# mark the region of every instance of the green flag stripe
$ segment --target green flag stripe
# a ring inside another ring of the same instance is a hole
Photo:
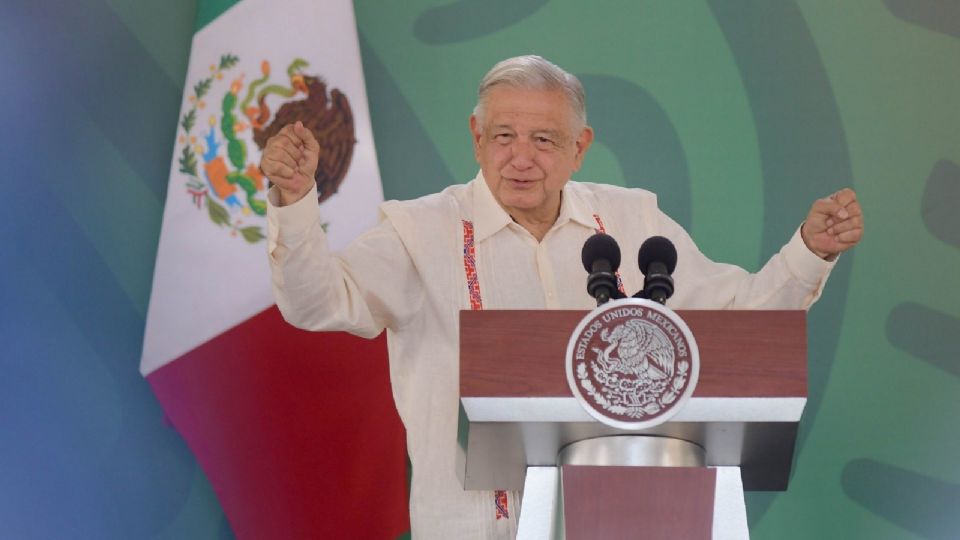
[[[201,0],[198,4],[195,32],[199,31],[222,14],[228,9],[239,2],[241,0]]]

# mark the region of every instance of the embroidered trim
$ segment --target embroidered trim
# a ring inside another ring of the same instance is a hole
[[[606,234],[606,231],[603,222],[598,214],[593,214],[593,218],[594,218],[598,226],[595,232],[602,234]],[[620,293],[626,295],[620,272],[619,273],[619,269],[615,274],[617,279],[617,286]]]
[[[463,249],[464,265],[471,308],[474,311],[483,309],[479,280],[476,268],[476,264],[473,223],[471,221],[463,220],[463,231],[464,247]]]
[[[466,220],[462,220],[463,230],[463,259],[471,310],[475,311],[483,309],[482,299],[476,265],[474,232],[473,222]],[[494,500],[496,508],[495,515],[496,520],[509,518],[507,491],[497,489],[494,493]]]
[[[596,232],[602,234],[606,234],[606,231],[603,223],[599,215],[597,214],[593,214],[593,217],[599,227],[596,230]]]
[[[506,491],[499,490],[495,492],[496,518],[497,520],[509,518],[508,505],[508,499]]]

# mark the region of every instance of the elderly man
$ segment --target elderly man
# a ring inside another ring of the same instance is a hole
[[[458,396],[458,311],[465,309],[590,309],[596,303],[585,291],[586,274],[579,263],[580,249],[589,236],[601,230],[615,237],[627,253],[636,253],[643,240],[654,235],[666,236],[676,244],[679,255],[674,277],[677,291],[668,304],[674,308],[808,308],[819,296],[837,255],[858,243],[863,231],[862,213],[853,191],[846,189],[813,203],[804,223],[782,249],[756,274],[707,259],[680,226],[657,209],[656,195],[643,190],[571,181],[593,140],[593,130],[587,125],[583,87],[574,76],[538,56],[523,56],[499,62],[482,80],[476,107],[468,122],[480,171],[472,181],[414,201],[383,203],[380,223],[340,253],[330,253],[322,228],[313,179],[320,149],[311,134],[298,123],[287,126],[267,143],[260,166],[274,184],[268,195],[269,251],[276,300],[288,322],[309,330],[343,330],[369,338],[388,331],[391,379],[397,408],[404,423],[413,470],[410,509],[414,538],[510,538],[515,535],[519,502],[516,493],[463,491],[455,473]],[[641,288],[643,277],[638,269],[626,264],[621,273],[627,291]]]

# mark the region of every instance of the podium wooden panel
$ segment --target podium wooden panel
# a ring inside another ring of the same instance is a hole
[[[677,312],[690,328],[698,344],[701,361],[700,378],[694,396],[701,397],[807,397],[806,354],[806,319],[804,311],[778,311],[682,310]],[[547,397],[572,397],[564,372],[564,358],[569,337],[586,312],[577,310],[494,310],[461,312],[460,396]]]
[[[713,469],[698,467],[614,467],[562,466],[565,540],[621,539],[668,540],[678,539],[691,540],[710,539],[712,530],[716,474]]]

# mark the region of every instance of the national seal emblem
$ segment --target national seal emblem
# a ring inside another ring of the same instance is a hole
[[[686,324],[669,308],[648,300],[625,299],[610,302],[590,312],[579,324],[568,342],[566,361],[568,383],[574,395],[591,416],[604,423],[621,429],[645,429],[665,422],[676,413],[693,392],[697,382],[699,370],[699,353],[693,336]]]

